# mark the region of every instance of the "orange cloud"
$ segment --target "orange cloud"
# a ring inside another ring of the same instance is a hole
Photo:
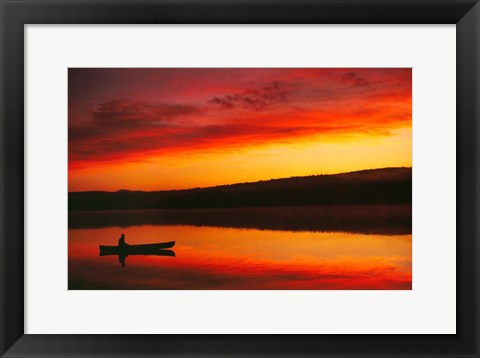
[[[70,182],[72,190],[86,187],[80,183],[83,170],[92,173],[97,167],[100,172],[108,166],[110,174],[119,173],[126,167],[155,162],[158,170],[160,158],[186,158],[193,155],[197,163],[200,155],[207,160],[226,153],[276,147],[284,148],[297,143],[329,143],[358,144],[358,140],[388,139],[405,129],[411,130],[411,69],[69,69],[69,173],[76,183]],[[408,149],[401,159],[392,156],[392,165],[408,163]],[[92,190],[99,186],[87,180]],[[317,172],[329,172],[328,168],[320,168]],[[113,181],[111,188],[121,189]],[[357,158],[361,163],[365,158]]]

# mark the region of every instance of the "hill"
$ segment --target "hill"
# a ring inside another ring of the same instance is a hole
[[[115,192],[69,192],[69,211],[102,210],[161,209],[227,208],[244,207],[258,207],[314,205],[385,204],[410,204],[412,196],[412,168],[385,168],[330,175],[320,175],[269,180],[265,181],[180,190],[146,192],[122,190]]]

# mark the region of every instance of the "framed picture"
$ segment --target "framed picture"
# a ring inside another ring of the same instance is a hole
[[[479,223],[479,51],[480,7],[477,1],[350,1],[335,3],[327,1],[216,2],[50,1],[2,1],[1,234],[1,356],[205,356],[209,355],[240,356],[425,356],[478,357]]]
[[[68,290],[412,290],[412,114],[412,68],[301,68],[68,68],[69,91]],[[128,266],[128,276],[118,269]]]

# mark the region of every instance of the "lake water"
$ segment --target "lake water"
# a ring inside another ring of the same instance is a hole
[[[410,290],[412,285],[412,263],[411,208],[364,208],[339,211],[346,213],[365,213],[366,219],[355,214],[353,219],[336,221],[336,231],[325,231],[315,226],[324,208],[308,208],[308,212],[319,211],[300,223],[291,208],[275,209],[273,216],[278,215],[293,218],[291,224],[287,219],[277,223],[264,219],[252,219],[249,226],[245,218],[234,224],[220,217],[226,211],[192,212],[176,213],[177,220],[172,219],[172,213],[161,211],[144,211],[97,213],[72,213],[69,219],[69,289],[179,289],[183,290],[306,289],[324,290],[367,289]],[[125,268],[120,264],[118,256],[99,256],[99,245],[117,245],[120,234],[125,234],[125,241],[130,245],[175,241],[175,257],[148,255],[130,255],[125,258]],[[373,230],[351,228],[365,221],[371,220]],[[193,221],[197,224],[184,224]],[[242,215],[239,210],[237,217]]]

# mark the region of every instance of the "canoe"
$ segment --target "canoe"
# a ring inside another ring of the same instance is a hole
[[[109,246],[101,245],[99,246],[100,250],[100,255],[117,254],[121,252],[125,254],[152,254],[160,250],[172,248],[175,244],[175,240],[170,242],[158,243],[151,244],[131,245],[127,244],[120,246]]]
[[[175,252],[167,249],[168,250],[159,250],[154,253],[148,253],[144,255],[149,255],[164,256],[175,257]]]

